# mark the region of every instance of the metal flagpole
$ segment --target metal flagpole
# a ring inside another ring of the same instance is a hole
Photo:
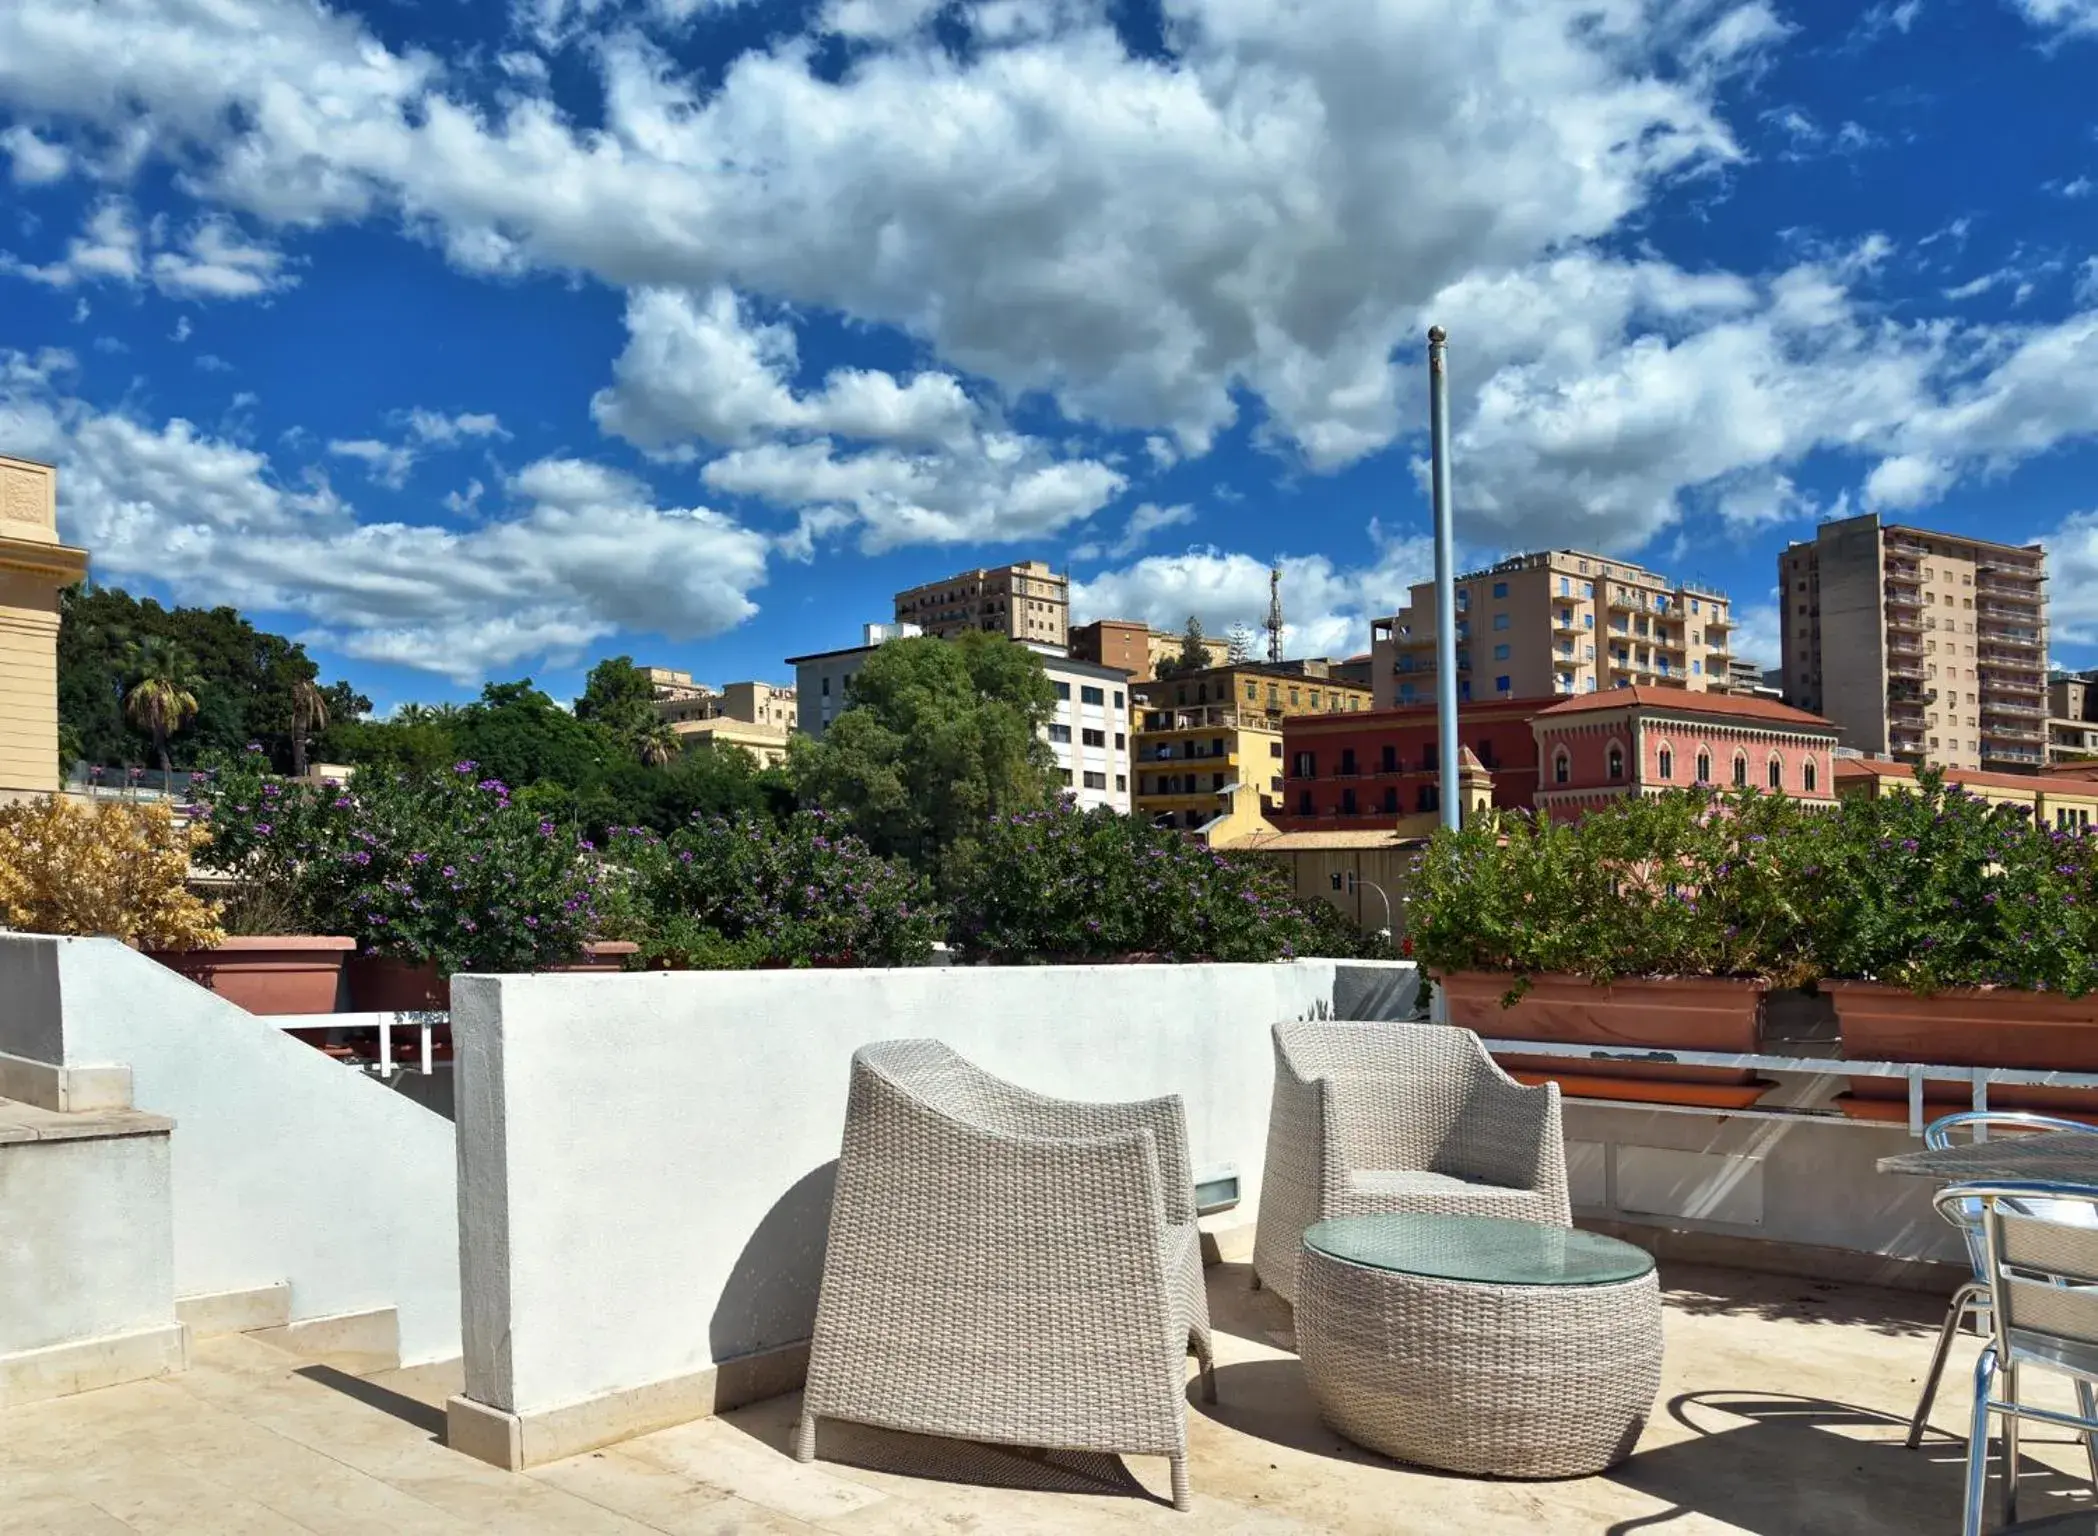
[[[1458,690],[1454,558],[1450,480],[1446,354],[1447,331],[1438,325],[1428,329],[1430,385],[1431,449],[1437,607],[1437,692],[1442,826],[1458,829],[1463,811],[1459,778]]]

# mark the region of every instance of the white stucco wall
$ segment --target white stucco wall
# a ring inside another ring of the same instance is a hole
[[[404,1362],[445,1358],[458,1353],[459,1327],[455,1159],[451,1123],[116,942],[0,935],[0,1052],[65,1066],[129,1066],[136,1108],[173,1117],[174,1290],[185,1297],[289,1282],[295,1320],[396,1306]]]
[[[490,1406],[529,1414],[703,1371],[711,1365],[806,1339],[811,1325],[852,1051],[871,1040],[935,1036],[989,1070],[1040,1092],[1081,1099],[1185,1098],[1194,1166],[1235,1163],[1243,1195],[1233,1218],[1250,1221],[1256,1209],[1272,1085],[1271,1025],[1307,1016],[1406,1017],[1412,1006],[1412,967],[1307,962],[1267,966],[1101,966],[466,978],[454,984],[467,1396]]]
[[[0,1143],[0,1356],[170,1326],[174,1323],[170,1221],[169,1138],[161,1134]]]

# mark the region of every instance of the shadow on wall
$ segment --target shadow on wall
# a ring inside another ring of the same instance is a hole
[[[1328,1018],[1351,1021],[1383,1020],[1404,1021],[1415,1019],[1420,989],[1420,974],[1412,967],[1341,964],[1335,968],[1332,1006]]]
[[[835,1158],[804,1175],[779,1198],[758,1224],[733,1266],[710,1324],[710,1356],[716,1363],[804,1342],[812,1337],[837,1168]]]

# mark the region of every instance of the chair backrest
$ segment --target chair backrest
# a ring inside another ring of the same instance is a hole
[[[1334,1022],[1310,1021],[1275,1025],[1276,1045],[1297,1075],[1305,1080],[1359,1076],[1463,1077],[1488,1061],[1475,1033],[1456,1026],[1389,1022]]]
[[[1924,1128],[1925,1147],[1939,1150],[2004,1133],[2016,1136],[2060,1131],[2087,1132],[2093,1128],[2081,1122],[2026,1111],[1987,1110],[1959,1112],[1941,1117]],[[1981,1205],[1978,1199],[1955,1205],[1939,1201],[1940,1214],[1961,1230],[1976,1277],[1982,1279],[1985,1262],[1981,1234]],[[2056,1219],[2077,1222],[2092,1220],[2091,1210],[2073,1202],[2054,1214]],[[2025,1215],[2050,1215],[2044,1207],[2028,1206]]]
[[[1983,1260],[1979,1277],[1988,1285],[2000,1359],[2011,1360],[2014,1350],[2027,1354],[2051,1344],[2098,1347],[2098,1186],[2036,1182],[1954,1185],[1938,1193],[1939,1210],[1971,1204],[1979,1207]],[[2079,1219],[2060,1219],[2074,1211]]]

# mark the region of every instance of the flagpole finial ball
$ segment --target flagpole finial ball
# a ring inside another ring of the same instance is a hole
[[[1428,335],[1429,343],[1434,346],[1439,346],[1445,344],[1447,340],[1447,332],[1442,326],[1436,325],[1429,328]]]

